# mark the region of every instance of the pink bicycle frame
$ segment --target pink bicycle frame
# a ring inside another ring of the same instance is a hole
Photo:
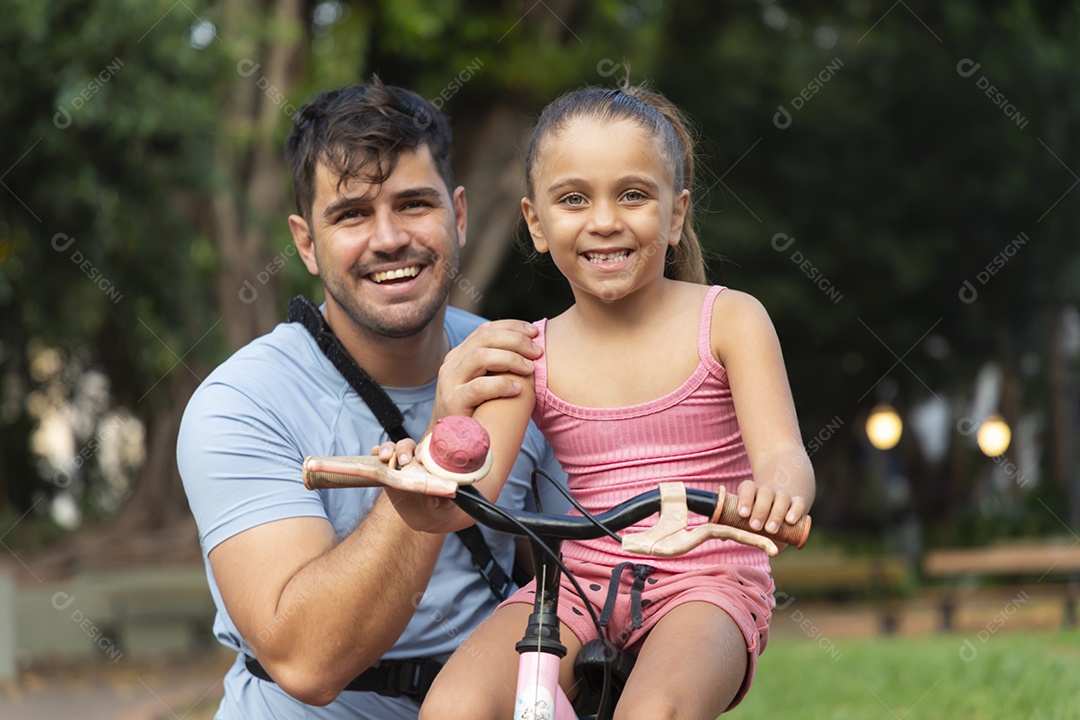
[[[520,655],[514,716],[514,720],[573,720],[577,717],[559,683],[559,674],[561,657],[551,653],[535,651],[527,651]]]

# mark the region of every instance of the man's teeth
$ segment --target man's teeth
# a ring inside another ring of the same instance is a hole
[[[394,270],[374,273],[370,275],[371,280],[376,283],[381,283],[388,280],[417,276],[420,271],[420,266],[412,266]]]
[[[594,263],[617,262],[625,259],[629,256],[629,252],[624,250],[612,253],[586,253],[586,257],[589,261]]]

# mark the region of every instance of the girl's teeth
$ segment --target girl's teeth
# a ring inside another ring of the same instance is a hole
[[[388,280],[409,277],[414,277],[418,274],[420,270],[419,266],[410,266],[412,267],[400,268],[395,270],[375,273],[371,274],[371,279],[376,283],[381,283]]]
[[[622,250],[621,252],[608,254],[592,253],[587,254],[587,259],[591,262],[597,263],[610,262],[617,262],[626,259],[628,256],[628,252]]]

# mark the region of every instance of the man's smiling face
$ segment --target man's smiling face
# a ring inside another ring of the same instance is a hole
[[[466,214],[464,191],[460,186],[451,195],[426,145],[422,145],[415,151],[402,151],[391,174],[381,186],[354,177],[339,185],[337,174],[321,163],[317,166],[315,189],[309,223],[294,215],[290,219],[294,234],[307,231],[312,241],[309,253],[298,240],[307,269],[320,277],[325,287],[328,319],[344,314],[360,333],[395,338],[410,337],[425,329],[446,303],[452,281],[457,274],[460,249],[465,244]]]

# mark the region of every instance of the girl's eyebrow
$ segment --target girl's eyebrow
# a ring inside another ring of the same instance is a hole
[[[553,194],[570,187],[580,187],[584,185],[588,186],[588,182],[584,179],[571,177],[572,178],[567,178],[561,179],[549,186],[547,190],[548,194]]]
[[[658,193],[660,189],[659,183],[649,177],[640,175],[628,175],[620,178],[615,182],[619,186],[625,186],[629,185],[642,186],[653,193]],[[548,188],[548,193],[553,194],[570,187],[590,186],[589,182],[582,178],[576,178],[572,177],[558,180]]]
[[[660,188],[659,184],[650,177],[637,175],[629,175],[621,178],[617,183],[621,186],[633,185],[640,186],[644,186],[646,189],[655,194],[659,192]]]

